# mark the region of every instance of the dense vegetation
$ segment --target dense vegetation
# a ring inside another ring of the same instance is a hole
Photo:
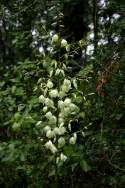
[[[124,188],[125,182],[125,126],[125,34],[125,4],[124,0],[83,0],[22,0],[1,0],[0,3],[0,187],[11,188],[54,188],[58,187],[67,188]]]

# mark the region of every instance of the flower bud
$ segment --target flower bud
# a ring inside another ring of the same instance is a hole
[[[43,112],[46,113],[48,109],[46,105],[44,108],[43,106]]]
[[[53,74],[53,70],[51,70],[50,72],[50,76],[51,78]]]
[[[67,160],[67,156],[66,156],[62,153],[61,152],[60,157],[61,161],[65,162]]]
[[[62,39],[61,43],[61,47],[66,47],[68,43],[67,42],[65,39]]]
[[[73,85],[76,90],[77,88],[77,84],[76,79],[73,79]]]
[[[77,134],[75,132],[73,135],[75,140],[77,140]]]
[[[68,124],[68,128],[71,132],[71,123]]]
[[[66,47],[66,51],[69,52],[70,51],[70,47],[67,43]]]
[[[56,60],[52,60],[51,64],[52,62],[52,65],[54,65],[56,69],[57,65],[57,61]]]
[[[55,73],[56,77],[57,76],[60,74],[61,70],[59,69],[57,69]]]
[[[41,125],[42,121],[38,121],[36,124],[36,126],[37,126]]]
[[[54,36],[53,34],[52,40],[52,44],[57,43],[59,39],[59,37],[56,33]]]
[[[59,162],[59,157],[57,157],[56,160],[56,164],[60,163]]]

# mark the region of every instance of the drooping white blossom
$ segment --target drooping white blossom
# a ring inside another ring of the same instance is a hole
[[[61,112],[59,115],[58,121],[60,126],[61,125],[63,124],[64,126],[64,123],[65,119],[63,117]]]
[[[45,147],[50,150],[51,150],[51,151],[54,155],[57,151],[57,148],[55,146],[50,139],[47,143],[46,141]]]
[[[54,89],[50,91],[49,94],[51,98],[54,98],[58,97],[59,93],[58,95],[58,90],[56,89]]]
[[[59,135],[60,131],[58,127],[55,127],[53,130],[55,135]]]
[[[62,109],[64,106],[64,102],[61,100],[59,100],[58,103],[58,108]]]
[[[66,88],[63,89],[63,85],[62,88],[60,89],[62,89],[59,93],[60,98],[61,98],[65,97],[66,93]]]
[[[69,86],[67,87],[71,88],[71,81],[67,79],[64,79],[64,85]]]
[[[49,107],[53,108],[54,107],[54,103],[51,99],[47,98],[45,100],[45,104],[48,108]]]
[[[45,116],[46,116],[47,119],[50,119],[52,117],[52,113],[50,112],[51,111],[47,112]]]
[[[77,140],[77,134],[75,132],[73,135],[75,140]]]
[[[63,86],[62,84],[61,90],[64,92],[68,92],[71,88],[71,81],[67,79],[64,79]]]
[[[61,112],[63,118],[68,117],[70,114],[70,108],[68,107],[64,107],[62,111]]]
[[[72,136],[69,140],[69,143],[73,145],[76,143],[76,139],[73,137]]]
[[[67,156],[62,153],[61,152],[60,157],[61,161],[65,162],[67,160]]]
[[[59,129],[59,135],[64,135],[66,131],[66,128],[64,126],[60,126]]]
[[[47,86],[50,90],[53,86],[53,85],[52,81],[48,80],[47,85]]]
[[[51,138],[53,138],[55,135],[53,131],[52,130],[48,130],[46,133],[46,137]]]
[[[52,129],[48,126],[45,126],[44,129],[45,133],[46,132],[49,130],[50,130]]]
[[[44,103],[45,101],[45,97],[42,95],[39,96],[39,101],[40,103]]]
[[[58,147],[60,148],[64,146],[65,144],[65,139],[62,137],[61,136],[58,140]]]
[[[57,120],[56,116],[52,115],[50,119],[49,120],[52,124],[56,124]]]
[[[71,99],[70,98],[66,98],[64,101],[64,106],[69,106],[71,103]]]

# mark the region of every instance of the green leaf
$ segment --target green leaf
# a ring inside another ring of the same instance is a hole
[[[122,114],[117,114],[115,118],[117,119],[115,120],[120,120],[122,118],[123,114],[121,113]]]
[[[87,172],[91,170],[91,168],[86,161],[86,159],[85,161],[84,159],[80,161],[80,166],[83,171]]]
[[[25,104],[19,104],[18,107],[18,111],[20,111],[24,109],[25,108]]]

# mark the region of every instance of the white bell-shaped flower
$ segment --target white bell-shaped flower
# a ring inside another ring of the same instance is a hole
[[[73,145],[76,143],[76,139],[73,137],[72,136],[69,140],[69,143]]]
[[[52,113],[50,112],[51,111],[47,112],[45,116],[46,116],[47,119],[50,119],[52,117]]]
[[[62,84],[61,91],[66,92],[68,92],[71,88],[71,81],[67,79],[64,79],[63,86]]]
[[[58,102],[58,106],[61,110],[64,106],[64,102],[61,100],[59,100]]]
[[[63,117],[59,117],[58,121],[60,125],[64,125],[64,121],[65,121]],[[61,114],[60,113],[60,115],[61,115]]]
[[[59,135],[64,135],[65,131],[66,133],[66,128],[64,126],[60,126],[59,129]]]
[[[64,85],[69,86],[67,87],[71,88],[71,81],[67,79],[64,79]]]
[[[67,160],[67,156],[62,153],[61,152],[60,157],[61,161],[65,162]]]
[[[49,138],[53,138],[55,135],[53,131],[52,130],[48,130],[46,133],[46,137]]]
[[[52,115],[49,120],[51,122],[49,123],[56,124],[57,120],[56,116]]]
[[[58,127],[55,127],[53,130],[53,131],[55,135],[59,135],[60,131]]]
[[[59,93],[58,95],[58,90],[56,89],[54,89],[50,91],[49,94],[51,98],[54,98],[58,97]]]
[[[50,90],[53,86],[53,85],[52,81],[48,80],[47,85],[47,86]]]
[[[48,108],[49,107],[53,108],[54,107],[54,103],[51,99],[47,98],[45,100],[45,104]]]
[[[46,113],[48,109],[47,106],[44,106],[43,108],[43,112]]]
[[[45,97],[42,95],[39,96],[39,101],[40,103],[44,103],[45,101]]]
[[[52,153],[56,153],[57,152],[57,148],[55,146],[50,139],[47,143],[46,141],[45,147],[50,150],[51,150]]]
[[[45,133],[46,132],[50,130],[52,129],[48,126],[45,126],[44,129]]]
[[[64,101],[64,106],[69,106],[71,103],[71,99],[70,98],[66,98]]]
[[[66,47],[68,44],[68,42],[64,39],[62,39],[61,42],[61,47]]]
[[[60,148],[64,146],[65,144],[65,139],[62,137],[61,136],[58,140],[58,147]]]
[[[55,43],[57,43],[59,39],[59,37],[56,33],[54,36],[53,34],[52,40],[52,44]]]

